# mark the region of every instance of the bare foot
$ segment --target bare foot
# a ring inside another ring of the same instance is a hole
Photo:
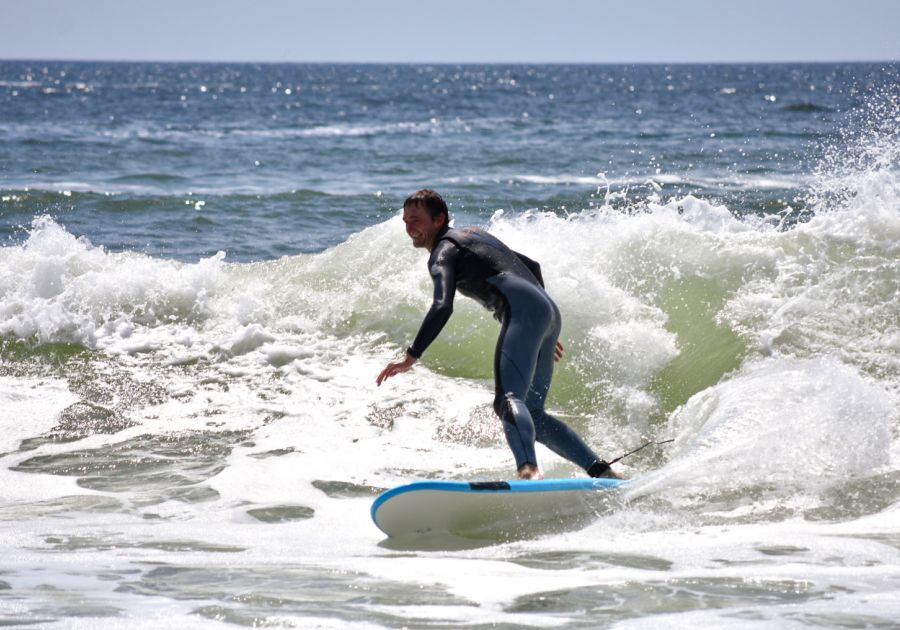
[[[518,478],[522,480],[536,480],[543,479],[543,474],[537,466],[530,464],[524,464],[518,471]]]

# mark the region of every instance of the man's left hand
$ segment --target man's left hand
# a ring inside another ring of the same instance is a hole
[[[564,349],[561,343],[558,340],[556,343],[554,358],[555,362],[560,362],[562,358],[564,353]]]
[[[397,374],[408,371],[418,359],[409,354],[406,354],[405,358],[401,361],[389,363],[379,375],[376,380],[377,386],[380,386],[384,380]]]

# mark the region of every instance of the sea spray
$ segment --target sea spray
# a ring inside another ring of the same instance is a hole
[[[31,338],[40,343],[77,343],[92,347],[99,343],[98,338],[110,335],[127,338],[136,326],[153,326],[172,321],[200,321],[208,315],[207,298],[217,292],[219,264],[224,254],[193,265],[154,259],[137,254],[113,254],[67,232],[64,227],[46,216],[35,219],[28,240],[21,246],[2,250],[4,263],[0,276],[0,295],[3,299],[0,309],[0,332],[20,338]]]
[[[635,493],[657,492],[665,485],[669,497],[690,493],[732,493],[740,491],[789,499],[798,494],[821,493],[849,478],[878,474],[890,460],[889,445],[896,418],[889,396],[850,367],[829,359],[782,359],[766,358],[750,363],[721,383],[694,396],[672,416],[666,431],[676,439],[669,452],[670,463],[642,479]]]

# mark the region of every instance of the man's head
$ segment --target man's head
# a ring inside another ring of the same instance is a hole
[[[407,233],[412,240],[415,247],[424,247],[430,251],[433,247],[437,236],[443,228],[447,226],[449,221],[449,212],[446,204],[438,193],[430,189],[423,189],[411,195],[404,201],[403,217]]]

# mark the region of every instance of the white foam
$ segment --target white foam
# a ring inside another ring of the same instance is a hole
[[[23,338],[33,337],[42,342],[73,342],[95,347],[101,339],[113,336],[129,336],[137,325],[148,325],[191,316],[201,318],[208,313],[208,298],[216,292],[223,253],[194,265],[184,265],[133,254],[111,254],[83,239],[77,239],[48,217],[36,218],[29,240],[21,247],[0,249],[4,264],[0,270],[0,295],[4,296],[0,310],[0,334],[10,334]]]
[[[51,378],[31,378],[0,376],[0,453],[16,451],[23,440],[47,433],[58,424],[62,410],[78,401],[78,397],[71,392],[64,381]],[[0,505],[9,506],[21,501],[31,502],[49,499],[79,492],[73,480],[61,480],[55,477],[13,471],[3,465],[0,469]]]
[[[51,378],[41,379],[4,376],[0,376],[0,415],[3,419],[3,429],[0,433],[0,453],[16,449],[20,441],[46,432],[58,423],[59,415],[65,408],[78,401],[78,397],[71,392],[64,381]]]
[[[694,396],[671,417],[669,430],[676,440],[667,465],[644,478],[634,491],[635,496],[664,487],[740,488],[762,484],[785,486],[778,494],[789,494],[800,488],[812,492],[853,476],[873,473],[890,462],[891,431],[897,415],[886,392],[862,377],[852,368],[829,358],[811,359],[768,359],[748,364],[737,374]]]

